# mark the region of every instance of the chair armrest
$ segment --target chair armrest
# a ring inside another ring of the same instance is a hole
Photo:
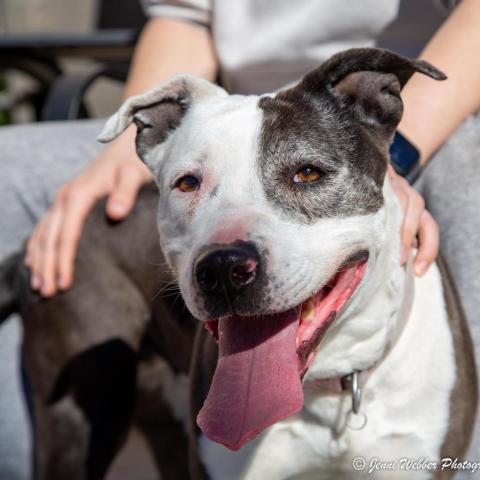
[[[73,57],[94,59],[98,61],[107,61],[113,58],[119,61],[129,61],[140,31],[136,29],[119,29],[115,30],[105,30],[84,34],[53,33],[47,34],[15,34],[11,33],[0,35],[0,64],[2,59],[10,57],[36,57],[47,58],[55,61],[60,57]]]
[[[58,78],[49,91],[41,116],[41,121],[52,121],[77,119],[85,117],[84,97],[90,86],[99,78],[104,77],[121,81],[125,81],[128,73],[128,64],[102,64],[96,65],[83,72],[71,74],[66,74]]]

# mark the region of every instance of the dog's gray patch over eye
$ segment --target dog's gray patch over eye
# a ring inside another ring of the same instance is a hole
[[[290,216],[307,223],[322,217],[343,217],[373,213],[383,205],[382,186],[386,168],[386,156],[365,130],[353,122],[349,116],[337,109],[329,99],[322,100],[300,91],[290,90],[271,98],[260,98],[259,107],[265,112],[260,137],[259,170],[267,198]],[[306,167],[312,167],[320,172],[319,178],[312,182],[296,182],[292,180],[298,171]]]

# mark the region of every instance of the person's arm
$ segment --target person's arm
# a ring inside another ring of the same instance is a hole
[[[116,220],[124,218],[132,210],[139,188],[151,179],[150,173],[136,155],[134,142],[135,128],[131,127],[113,142],[79,175],[61,187],[51,208],[35,228],[28,243],[25,263],[32,269],[31,283],[33,288],[39,290],[43,296],[53,296],[58,289],[70,288],[73,280],[75,255],[85,219],[96,201],[104,195],[108,195],[107,215]],[[186,72],[211,80],[216,77],[217,63],[208,29],[189,23],[166,18],[154,18],[148,22],[137,45],[130,73],[125,90],[124,97],[144,92],[177,73]]]
[[[480,64],[479,60],[480,44],[480,0],[463,0],[456,8],[430,41],[420,56],[444,72],[449,79],[442,82],[435,82],[422,75],[414,75],[404,88],[402,94],[405,110],[399,129],[420,151],[422,164],[426,163],[433,154],[466,117],[480,109]]]
[[[404,114],[398,130],[417,147],[420,153],[420,161],[424,166],[433,154],[466,117],[480,109],[480,64],[477,59],[480,48],[480,0],[463,0],[432,38],[420,56],[442,70],[448,77],[447,81],[435,82],[420,74],[415,74],[403,89]],[[439,247],[439,239],[438,226],[425,207],[423,198],[390,168],[389,171],[390,180],[401,202],[405,215],[402,227],[402,260],[404,262],[417,235],[420,247],[414,262],[416,274],[423,274],[437,256]],[[455,159],[451,159],[454,166]]]

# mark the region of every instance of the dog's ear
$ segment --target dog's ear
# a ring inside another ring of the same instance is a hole
[[[436,80],[443,80],[447,77],[436,68],[424,60],[413,60],[406,58],[387,50],[374,48],[360,48],[347,50],[335,55],[315,70],[306,75],[298,86],[307,92],[329,95],[341,109],[348,110],[354,115],[356,120],[367,126],[389,137],[393,134],[401,118],[403,111],[403,104],[400,97],[400,91],[413,73],[420,72]]]
[[[137,127],[136,145],[138,154],[153,171],[156,165],[152,165],[148,158],[148,151],[154,147],[162,144],[181,123],[185,115],[194,102],[213,95],[224,96],[228,95],[224,90],[207,81],[188,74],[180,74],[156,88],[144,94],[132,97],[126,100],[117,112],[109,118],[103,130],[96,140],[105,143],[110,142],[123,132],[130,124],[135,123]]]

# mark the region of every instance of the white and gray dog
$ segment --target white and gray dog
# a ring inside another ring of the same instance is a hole
[[[212,479],[339,478],[334,472],[351,472],[354,457],[394,460],[400,457],[439,460],[455,416],[467,412],[451,410],[452,390],[461,373],[456,367],[454,338],[438,268],[434,267],[423,279],[415,279],[399,265],[401,211],[386,178],[388,148],[402,113],[401,87],[415,70],[439,80],[444,75],[426,62],[406,60],[386,51],[352,50],[336,56],[304,78],[297,86],[273,96],[236,96],[202,80],[184,74],[146,94],[128,100],[106,126],[101,138],[110,141],[134,121],[138,125],[137,146],[141,158],[151,169],[160,189],[158,220],[162,250],[179,283],[185,303],[196,318],[205,322],[219,343],[219,358],[208,396],[197,420],[205,435],[200,442],[200,452]],[[365,428],[347,428],[351,397],[335,392],[335,380],[351,376],[351,382],[361,381],[353,372],[366,372],[365,390],[360,408]],[[238,450],[269,426],[239,454],[222,447]],[[407,470],[406,479],[416,475]],[[466,395],[466,386],[457,395]]]
[[[452,470],[441,464],[442,457],[461,459],[468,445],[475,415],[477,385],[471,345],[467,328],[444,265],[433,266],[423,278],[414,278],[409,267],[400,266],[400,230],[402,212],[386,176],[389,146],[402,114],[401,87],[415,71],[441,81],[445,75],[424,61],[411,61],[383,49],[353,49],[336,55],[291,88],[274,95],[256,96],[228,95],[222,88],[189,75],[180,75],[146,94],[128,99],[107,124],[99,139],[110,142],[133,122],[137,125],[136,149],[153,174],[160,193],[157,220],[163,254],[176,280],[189,311],[199,320],[190,373],[190,415],[199,424],[190,430],[191,477],[219,480],[345,479],[364,478],[450,478]],[[161,395],[181,419],[180,382],[171,381]],[[402,459],[422,461],[422,468],[413,469],[400,463]],[[374,469],[376,459],[383,463],[383,470]],[[174,342],[166,335],[162,343]]]

